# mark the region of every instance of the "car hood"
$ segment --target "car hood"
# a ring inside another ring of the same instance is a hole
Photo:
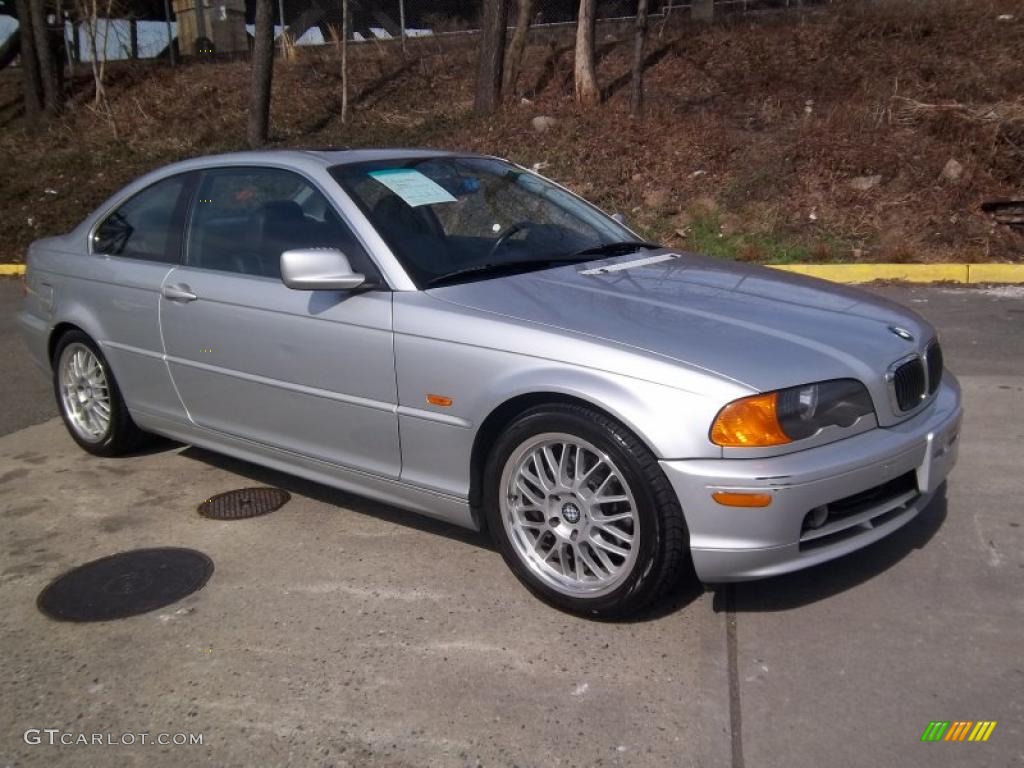
[[[814,381],[852,377],[863,381],[872,392],[881,424],[899,420],[890,410],[884,374],[894,361],[923,349],[936,333],[918,314],[868,292],[758,266],[737,264],[686,253],[659,250],[431,290],[431,295],[454,304],[606,340],[714,372],[761,392]],[[889,326],[907,330],[914,340],[901,339]]]

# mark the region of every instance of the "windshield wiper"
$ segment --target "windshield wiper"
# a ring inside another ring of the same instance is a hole
[[[642,241],[617,241],[589,247],[575,252],[569,257],[592,256],[617,256],[635,252],[642,249],[658,249],[664,247],[660,244]]]
[[[655,249],[663,247],[659,244],[641,241],[617,241],[589,247],[567,255],[542,259],[533,259],[517,261],[477,264],[435,277],[427,281],[427,287],[434,287],[467,278],[482,276],[493,277],[527,271],[545,269],[553,266],[590,260],[593,256],[610,256],[623,255],[643,249]]]
[[[478,277],[493,277],[549,268],[556,265],[587,260],[586,256],[581,253],[569,256],[554,258],[478,264],[459,269],[430,279],[426,282],[426,287],[434,287],[467,278]]]

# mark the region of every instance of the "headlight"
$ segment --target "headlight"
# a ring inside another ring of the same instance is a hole
[[[714,444],[725,447],[763,447],[779,445],[811,437],[827,426],[850,427],[862,416],[874,413],[869,393],[862,383],[853,379],[839,379],[785,389],[743,398],[729,403],[716,415],[709,437]]]

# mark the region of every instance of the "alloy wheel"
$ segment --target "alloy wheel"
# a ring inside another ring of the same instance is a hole
[[[519,446],[508,459],[502,473],[500,502],[503,525],[519,559],[535,575],[558,592],[571,597],[597,597],[610,593],[628,577],[637,559],[640,530],[636,501],[623,474],[608,454],[583,439],[564,433],[546,433],[532,437]]]
[[[93,444],[102,441],[109,431],[111,416],[111,400],[109,387],[104,368],[94,352],[82,343],[68,344],[61,353],[58,372],[62,407],[71,427],[80,438]]]

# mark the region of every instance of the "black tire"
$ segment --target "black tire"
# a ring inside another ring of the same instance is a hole
[[[117,456],[136,449],[148,441],[150,435],[139,429],[131,418],[112,371],[103,354],[89,336],[78,330],[71,330],[64,333],[57,342],[51,362],[53,389],[59,412],[72,439],[84,450],[98,456]],[[105,433],[97,441],[85,440],[76,430],[71,421],[62,396],[60,378],[60,361],[65,349],[74,344],[79,344],[89,349],[96,358],[106,379],[110,404],[110,419]]]
[[[611,619],[624,618],[646,608],[678,583],[681,575],[688,571],[689,539],[682,510],[675,493],[653,455],[644,443],[622,424],[594,409],[572,404],[552,404],[531,408],[508,426],[492,448],[484,471],[483,500],[487,524],[497,547],[511,570],[531,592],[556,608],[592,618]],[[625,478],[633,495],[640,529],[637,557],[628,574],[614,590],[598,597],[569,596],[549,586],[521,560],[502,521],[501,492],[502,475],[506,464],[520,446],[536,436],[554,432],[580,437],[608,455]]]

